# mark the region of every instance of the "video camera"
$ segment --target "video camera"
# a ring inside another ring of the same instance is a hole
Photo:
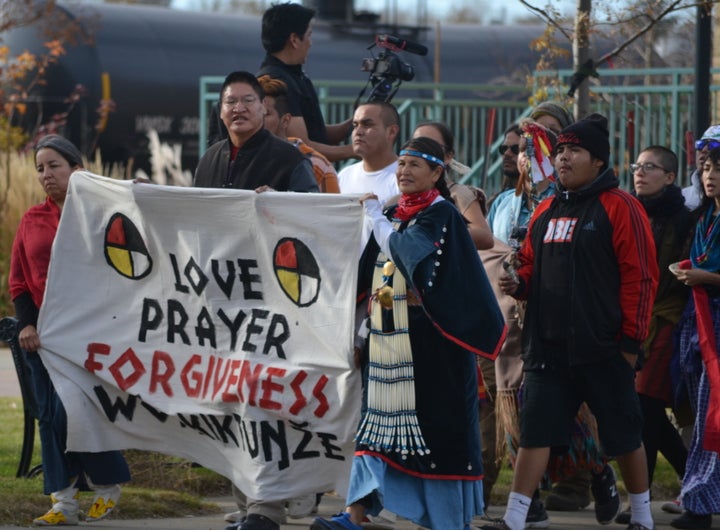
[[[376,46],[382,48],[380,54],[376,57],[367,58],[363,59],[361,69],[363,71],[370,72],[368,83],[363,89],[358,97],[360,101],[368,85],[373,86],[366,102],[379,101],[390,102],[403,81],[412,81],[415,73],[412,65],[401,60],[395,52],[404,51],[423,56],[429,52],[425,46],[390,35],[376,35],[375,42],[367,48],[371,50]]]

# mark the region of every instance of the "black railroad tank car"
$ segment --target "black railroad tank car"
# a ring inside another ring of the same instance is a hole
[[[223,75],[238,69],[257,71],[264,55],[260,40],[261,17],[184,11],[138,5],[66,3],[57,6],[70,17],[88,26],[95,42],[67,47],[66,53],[47,71],[46,82],[33,93],[27,123],[36,123],[40,111],[44,120],[68,107],[64,101],[78,84],[87,91],[70,115],[63,132],[87,153],[98,147],[105,162],[126,162],[149,173],[148,130],[157,130],[160,141],[181,148],[183,168],[194,170],[198,153],[199,77],[206,75]],[[515,75],[515,84],[521,79],[516,72],[529,72],[537,58],[529,48],[529,41],[542,33],[542,26],[514,27],[443,26],[441,34],[441,83],[488,83]],[[388,29],[357,24],[339,26],[322,20],[314,22],[313,43],[306,69],[311,78],[365,82],[368,74],[359,67],[377,33],[389,33]],[[432,82],[434,69],[435,31],[415,29],[411,36],[429,48],[429,54],[424,57],[401,52],[402,60],[414,65],[415,81]],[[2,38],[13,54],[26,50],[42,54],[44,41],[37,25],[10,30]],[[97,134],[98,108],[103,97],[112,99],[116,107]],[[397,97],[419,95],[412,82],[404,83]]]

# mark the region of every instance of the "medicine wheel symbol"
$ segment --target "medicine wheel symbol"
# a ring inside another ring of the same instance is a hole
[[[134,280],[138,280],[148,275],[152,269],[152,259],[138,229],[128,217],[120,213],[115,213],[108,223],[105,234],[104,251],[107,263],[121,275]]]
[[[293,238],[283,238],[276,245],[273,256],[273,263],[275,274],[283,291],[293,303],[300,307],[307,307],[316,302],[319,294],[320,284],[320,271],[316,260],[309,248],[302,242]]]

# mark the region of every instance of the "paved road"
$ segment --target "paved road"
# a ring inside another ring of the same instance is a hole
[[[78,526],[87,528],[125,530],[191,530],[223,530],[227,524],[223,520],[221,514],[212,516],[190,517],[175,519],[149,519],[131,520],[109,519],[91,523],[82,523]],[[551,529],[580,530],[605,528],[609,530],[619,530],[624,527],[613,525],[602,527],[595,521],[592,506],[579,512],[550,512]],[[329,516],[343,509],[343,501],[338,497],[326,494],[319,508],[319,516]],[[393,525],[367,525],[366,530],[417,530],[417,525],[399,518]],[[661,501],[653,502],[653,512],[657,529],[670,528],[669,522],[675,517],[660,510]],[[282,525],[281,530],[295,530],[308,529],[313,518],[306,518],[297,520],[288,519],[287,523]],[[234,510],[231,497],[224,497],[219,499],[211,499],[228,511]],[[504,512],[503,507],[491,507],[489,514],[494,517],[500,517]],[[474,521],[475,527],[483,524],[483,520],[478,519]],[[8,530],[16,527],[0,526],[0,530]],[[121,499],[119,509],[123,508]],[[713,526],[717,530],[720,526]]]
[[[11,354],[9,348],[0,347],[0,397],[20,397],[20,391]],[[0,344],[5,345],[1,341]]]
[[[223,530],[226,525],[220,514],[211,516],[191,517],[176,519],[152,519],[130,520],[111,519],[80,525],[89,528],[110,528],[118,530],[134,530],[138,529],[153,530],[189,529],[200,530]],[[580,530],[601,528],[595,521],[592,506],[587,509],[577,512],[550,512],[551,529],[568,529]],[[0,347],[0,397],[16,397],[20,395],[11,355],[8,349]],[[343,510],[343,500],[337,496],[325,495],[318,511],[321,516],[329,516]],[[657,528],[670,528],[669,523],[675,516],[664,513],[660,509],[661,501],[655,501],[652,506]],[[308,528],[312,520],[311,518],[296,520],[290,520],[282,526],[282,530],[298,530]],[[405,520],[399,519],[393,524],[381,527],[390,530],[416,530],[417,526]],[[230,496],[211,500],[218,503],[225,511],[234,511],[233,504]],[[488,514],[493,517],[501,517],[504,512],[504,507],[490,507]],[[720,530],[720,517],[716,517],[716,525],[712,528]],[[607,529],[621,529],[620,525],[609,525]],[[368,530],[381,528],[375,524],[367,528]],[[4,530],[18,527],[0,526],[0,530]],[[479,519],[474,522],[479,526],[484,523]],[[122,500],[118,509],[122,510]]]

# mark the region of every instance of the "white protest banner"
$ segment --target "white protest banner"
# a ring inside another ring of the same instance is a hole
[[[39,320],[41,355],[68,413],[68,450],[87,451],[138,448],[182,456],[227,476],[250,497],[277,501],[301,494],[346,487],[355,431],[360,413],[360,379],[352,361],[357,259],[363,211],[355,199],[349,196],[169,187],[113,180],[78,171],[72,177],[53,249],[46,293]]]

